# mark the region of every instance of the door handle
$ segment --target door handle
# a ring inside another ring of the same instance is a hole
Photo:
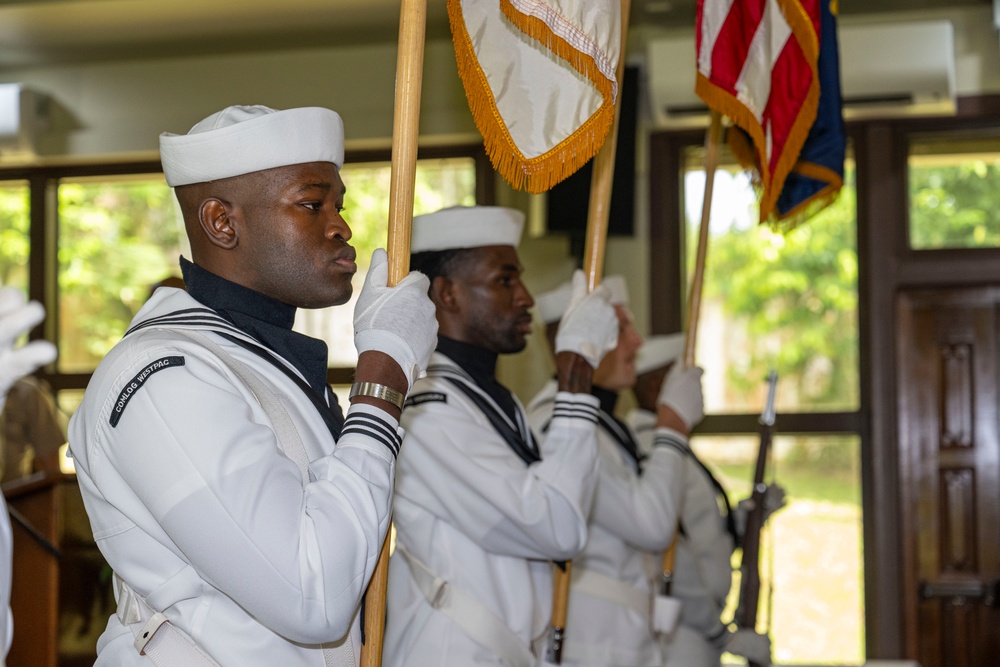
[[[986,583],[978,581],[956,582],[922,582],[919,587],[919,594],[922,601],[934,598],[951,598],[955,604],[963,604],[967,601],[982,599],[983,603],[991,607],[1000,608],[1000,579]]]

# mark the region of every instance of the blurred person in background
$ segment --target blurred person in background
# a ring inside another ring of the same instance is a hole
[[[44,308],[36,301],[25,303],[25,298],[19,290],[11,288],[0,288],[0,410],[7,411],[6,399],[11,389],[36,369],[55,360],[57,348],[49,342],[38,340],[20,346],[16,343],[20,338],[43,320],[45,315]],[[12,642],[13,632],[13,621],[10,610],[12,555],[12,533],[5,500],[0,495],[0,664],[4,663]]]
[[[750,500],[743,500],[732,510],[725,489],[690,447],[684,447],[684,480],[671,595],[682,603],[678,626],[670,633],[660,635],[668,667],[714,667],[720,664],[721,653],[726,652],[746,658],[759,665],[769,665],[771,658],[770,639],[765,635],[746,629],[735,629],[721,619],[732,584],[732,553],[742,539]],[[657,425],[657,413],[663,402],[662,389],[667,378],[683,369],[684,334],[650,336],[637,353],[633,391],[638,406],[624,418],[638,438],[640,451],[647,452],[652,448]],[[766,517],[782,504],[784,492],[778,485],[770,485],[765,496]]]

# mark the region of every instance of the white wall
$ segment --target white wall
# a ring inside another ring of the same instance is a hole
[[[388,146],[392,130],[396,44],[377,44],[366,46],[121,62],[95,63],[2,72],[0,82],[19,82],[52,98],[56,106],[56,128],[39,136],[38,150],[45,157],[61,154],[98,159],[156,152],[158,134],[163,131],[186,132],[197,120],[231,104],[263,104],[279,108],[314,105],[332,107],[344,117],[348,140],[354,144],[375,141]],[[423,136],[463,134],[478,136],[466,104],[449,40],[427,43],[420,131]]]

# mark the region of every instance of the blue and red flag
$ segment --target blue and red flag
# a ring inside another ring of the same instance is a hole
[[[729,132],[729,144],[744,166],[755,169],[755,180],[760,188],[760,220],[785,229],[794,226],[834,201],[842,186],[846,140],[842,118],[836,24],[832,9],[837,0],[699,0],[696,28],[697,68],[696,92],[712,108],[729,117],[738,130]]]

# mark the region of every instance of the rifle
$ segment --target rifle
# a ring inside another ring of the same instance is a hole
[[[768,451],[772,440],[775,417],[774,403],[777,380],[777,373],[772,370],[768,375],[768,397],[760,418],[760,442],[753,483],[752,497],[753,505],[747,516],[742,549],[740,596],[735,618],[738,627],[751,630],[755,629],[760,593],[759,555],[760,547],[760,536],[765,516],[764,497],[767,487],[764,480]],[[759,667],[758,663],[750,662],[750,667]]]

